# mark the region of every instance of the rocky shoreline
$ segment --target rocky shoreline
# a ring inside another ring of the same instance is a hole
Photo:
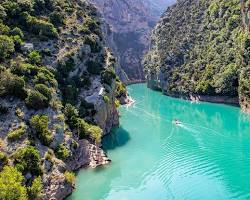
[[[190,94],[174,93],[169,93],[163,90],[162,90],[160,86],[155,84],[158,81],[152,81],[152,80],[147,82],[147,87],[153,90],[160,91],[165,95],[168,96],[176,98],[179,98],[192,101],[195,102],[200,102],[198,101],[207,102],[216,103],[233,105],[237,106],[241,106],[243,109],[243,107],[239,99],[239,97],[235,97],[216,95],[218,96],[212,95],[205,95],[189,93]],[[246,105],[244,110],[250,113],[250,106],[248,106]]]
[[[101,148],[96,145],[92,144],[87,140],[80,140],[78,147],[73,156],[68,159],[65,164],[59,160],[57,160],[57,170],[53,170],[53,172],[46,180],[43,199],[46,200],[60,200],[64,199],[72,193],[75,189],[75,185],[70,184],[66,179],[61,172],[67,170],[75,171],[79,170],[84,167],[89,168],[87,167],[95,168],[101,165],[105,165],[111,162],[111,161],[106,154]]]
[[[60,200],[64,199],[70,195],[71,195],[74,190],[76,186],[69,184],[63,175],[62,171],[66,171],[68,170],[73,171],[77,171],[84,168],[95,168],[100,166],[110,164],[111,160],[99,145],[91,143],[88,140],[84,139],[78,142],[78,146],[71,157],[70,157],[64,162],[59,161],[61,160],[56,160],[57,164],[57,169],[53,169],[53,173],[45,179],[47,180],[45,184],[43,200]],[[111,130],[111,128],[118,125],[118,113],[117,111],[114,118],[113,114],[111,118],[106,115],[105,126],[102,128],[108,127],[107,131],[105,132],[103,136],[108,135]],[[122,104],[127,104],[131,103],[131,98],[128,96],[122,100],[120,100]],[[113,122],[112,119],[116,119]],[[109,126],[111,122],[112,126]]]
[[[130,85],[140,83],[146,83],[146,80],[140,79],[138,80],[128,80],[126,83],[126,85]]]
[[[207,95],[189,94],[185,95],[181,94],[172,94],[162,92],[164,93],[162,94],[176,98],[179,98],[192,101],[193,102],[199,102],[199,101],[203,102],[207,102],[223,104],[234,105],[239,106],[239,99],[237,97],[221,96],[213,96]]]

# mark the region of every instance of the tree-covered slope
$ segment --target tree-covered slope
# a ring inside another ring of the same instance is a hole
[[[101,26],[96,9],[86,1],[82,0],[2,0],[0,4],[0,199],[12,200],[16,199],[20,200],[41,198],[46,199],[62,199],[71,193],[74,187],[74,175],[72,171],[86,165],[94,166],[108,162],[107,158],[99,147],[103,135],[109,132],[112,127],[118,124],[118,113],[116,108],[120,104],[117,99],[126,95],[125,87],[116,76],[114,72],[116,61],[109,49],[105,47],[105,39],[103,35]]]
[[[250,43],[249,28],[250,0],[205,0],[179,0],[177,4],[167,10],[153,32],[151,49],[145,57],[144,62],[145,70],[148,81],[150,87],[159,87],[166,93],[170,95],[188,95],[192,94],[197,95],[223,96],[239,98],[241,104],[244,109],[249,110],[250,98],[250,85],[249,70]]]

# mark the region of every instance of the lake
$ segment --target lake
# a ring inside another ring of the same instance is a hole
[[[67,200],[194,200],[240,200],[250,199],[250,117],[240,111],[239,107],[209,103],[193,103],[189,101],[167,97],[158,92],[147,89],[145,84],[136,84],[127,87],[136,104],[129,107],[124,106],[120,107],[120,127],[115,129],[111,134],[104,139],[103,146],[112,161],[109,165],[95,169],[82,169],[77,176],[77,189]],[[179,119],[183,124],[177,125],[172,123],[173,119]]]

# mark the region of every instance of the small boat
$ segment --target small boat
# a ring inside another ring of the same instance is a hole
[[[182,124],[182,122],[176,119],[174,119],[173,122],[174,124],[178,125]]]

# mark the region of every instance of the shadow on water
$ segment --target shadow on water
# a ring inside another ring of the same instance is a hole
[[[117,149],[115,148],[121,147],[127,144],[130,139],[131,139],[128,131],[127,131],[122,127],[117,127],[112,130],[111,133],[106,136],[105,137],[103,141],[103,148],[105,151],[112,150]]]

